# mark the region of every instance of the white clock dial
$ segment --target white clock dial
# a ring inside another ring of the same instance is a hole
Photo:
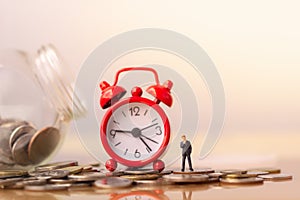
[[[106,136],[108,143],[110,147],[118,156],[127,160],[134,161],[138,161],[147,159],[151,157],[158,151],[162,144],[164,140],[164,123],[159,113],[152,107],[146,104],[138,102],[133,102],[131,103],[125,104],[113,110],[113,112],[107,124],[106,131]]]

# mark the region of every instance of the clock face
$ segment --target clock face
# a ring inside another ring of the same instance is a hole
[[[108,112],[101,127],[102,131],[101,138],[103,144],[106,150],[110,155],[113,158],[117,161],[128,166],[142,166],[151,162],[158,158],[163,152],[169,140],[169,122],[163,110],[156,104],[152,101],[141,97],[131,97],[133,98],[126,99],[112,107]]]

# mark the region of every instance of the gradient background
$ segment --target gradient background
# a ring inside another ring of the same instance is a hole
[[[0,0],[0,48],[15,48],[35,52],[42,44],[53,43],[71,66],[78,70],[82,62],[95,47],[112,36],[133,29],[150,27],[169,29],[183,34],[195,41],[205,50],[214,62],[223,80],[225,90],[227,111],[223,133],[220,140],[210,156],[204,160],[197,162],[197,153],[193,153],[196,164],[214,166],[238,164],[249,166],[256,165],[275,165],[279,159],[299,159],[300,131],[300,36],[299,13],[300,2],[295,0],[269,1],[254,0],[250,1],[229,0],[225,1],[166,1],[155,0],[149,1],[132,0],[112,1],[61,1],[57,0],[47,1],[30,0],[26,1],[8,0]],[[76,133],[72,131],[67,136],[61,150],[55,158],[56,160],[75,159],[84,162],[93,160],[81,145]]]

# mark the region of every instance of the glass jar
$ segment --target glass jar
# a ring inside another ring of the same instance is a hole
[[[73,70],[64,64],[56,49],[51,45],[42,46],[34,55],[18,50],[4,50],[0,51],[0,169],[29,169],[36,165],[47,161],[57,150],[64,139],[72,119],[83,115],[85,110],[76,94],[74,94],[72,84],[75,78]]]

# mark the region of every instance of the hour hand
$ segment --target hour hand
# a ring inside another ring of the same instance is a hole
[[[116,133],[120,132],[118,133],[131,133],[131,131],[125,130],[118,130],[112,129],[110,130],[110,134],[114,139],[116,135]]]

